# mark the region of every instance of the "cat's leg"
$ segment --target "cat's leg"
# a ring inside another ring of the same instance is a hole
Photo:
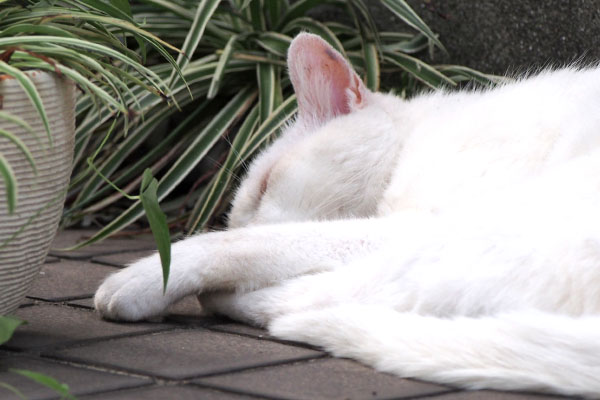
[[[388,219],[369,219],[258,226],[198,235],[174,244],[172,248],[172,263],[167,288],[163,294],[161,265],[158,254],[145,258],[106,279],[95,295],[95,307],[107,318],[126,320],[138,320],[159,315],[171,304],[188,295],[217,290],[234,290],[244,292],[275,284],[289,278],[334,269],[377,249],[394,226]]]

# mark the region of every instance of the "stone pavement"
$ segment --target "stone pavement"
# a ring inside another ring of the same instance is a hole
[[[304,345],[276,340],[264,331],[223,319],[203,317],[195,300],[190,298],[173,307],[169,316],[160,322],[130,323],[113,323],[102,320],[93,308],[92,298],[94,291],[105,276],[137,258],[151,253],[154,246],[150,238],[142,239],[119,238],[106,241],[75,252],[52,251],[26,301],[15,315],[29,323],[18,329],[13,339],[0,349],[0,381],[15,386],[30,399],[59,399],[55,392],[7,370],[11,368],[26,369],[43,373],[69,385],[72,393],[82,400],[161,399],[205,399],[209,400],[264,399],[403,399],[414,398],[444,400],[542,400],[556,397],[486,391],[472,392],[461,391],[445,386],[400,378],[377,372],[353,361],[333,358],[318,350]],[[56,249],[81,240],[88,233],[84,231],[69,231],[59,235],[54,244]],[[0,386],[0,400],[18,398]]]

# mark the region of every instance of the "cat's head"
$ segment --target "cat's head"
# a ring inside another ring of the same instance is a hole
[[[298,114],[274,143],[255,159],[235,196],[228,226],[233,227],[269,223],[368,216],[374,214],[385,183],[372,172],[381,161],[380,148],[382,143],[369,143],[380,140],[379,133],[390,129],[390,120],[377,104],[382,95],[369,91],[344,57],[320,37],[302,32],[292,41],[288,53],[288,65],[290,77],[298,100]]]

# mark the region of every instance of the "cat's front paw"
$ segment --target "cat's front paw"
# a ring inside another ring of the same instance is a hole
[[[146,319],[160,315],[164,312],[171,302],[168,295],[163,294],[162,270],[159,255],[155,255],[141,260],[126,268],[110,276],[101,284],[94,297],[95,308],[101,313],[104,318],[115,320],[134,321]]]

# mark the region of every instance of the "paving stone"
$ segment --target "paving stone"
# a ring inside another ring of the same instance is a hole
[[[0,356],[0,381],[13,386],[23,393],[30,400],[57,398],[57,393],[20,375],[6,371],[10,368],[24,369],[45,374],[69,386],[71,394],[77,395],[101,391],[114,390],[142,385],[150,382],[149,379],[118,374],[76,367],[53,361],[39,358],[16,356]],[[0,399],[6,400],[19,399],[16,395],[0,386]]]
[[[44,264],[33,284],[32,288],[28,294],[29,297],[53,301],[62,301],[75,298],[88,297],[92,296],[104,278],[112,272],[116,272],[115,268],[87,262],[83,261],[62,260],[58,263]]]
[[[60,305],[42,304],[19,309],[15,313],[15,317],[28,321],[27,325],[22,326],[5,346],[16,349],[30,349],[45,346],[63,345],[75,341],[141,332],[154,332],[161,329],[166,329],[171,326],[165,324],[145,323],[115,323],[102,320],[96,312]]]
[[[133,372],[174,379],[179,379],[236,370],[250,367],[303,359],[320,356],[321,352],[234,335],[212,332],[201,328],[197,328],[117,339],[74,348],[60,350],[50,353],[53,357],[80,362],[91,362],[110,367],[125,369]]]
[[[572,397],[566,397],[551,395],[553,396],[547,396],[539,394],[533,394],[490,391],[486,390],[480,391],[458,391],[456,392],[433,397],[427,396],[422,399],[435,400],[545,400],[572,399]]]
[[[92,257],[91,261],[96,263],[118,267],[123,267],[127,266],[140,259],[146,257],[155,253],[156,252],[153,248],[149,250],[134,251],[122,253],[117,253],[101,255]]]
[[[102,393],[95,395],[80,397],[79,400],[130,400],[134,399],[155,400],[175,399],[180,400],[236,400],[255,399],[255,397],[246,396],[228,393],[212,389],[202,388],[191,385],[186,385],[182,386],[156,386],[133,389],[121,390],[108,393]]]
[[[258,369],[198,379],[193,382],[210,385],[214,387],[233,390],[242,390],[253,395],[290,399],[324,400],[369,399],[385,399],[429,395],[436,393],[442,393],[451,390],[443,386],[405,379],[382,373],[349,360],[328,358],[307,361],[286,365]]]
[[[117,253],[156,249],[156,245],[150,236],[146,235],[139,238],[121,237],[117,239],[111,238],[77,250],[69,251],[62,251],[58,249],[70,247],[91,237],[97,231],[91,230],[71,230],[61,232],[57,235],[53,242],[49,253],[51,256],[70,259],[88,259],[94,256],[104,255]]]

